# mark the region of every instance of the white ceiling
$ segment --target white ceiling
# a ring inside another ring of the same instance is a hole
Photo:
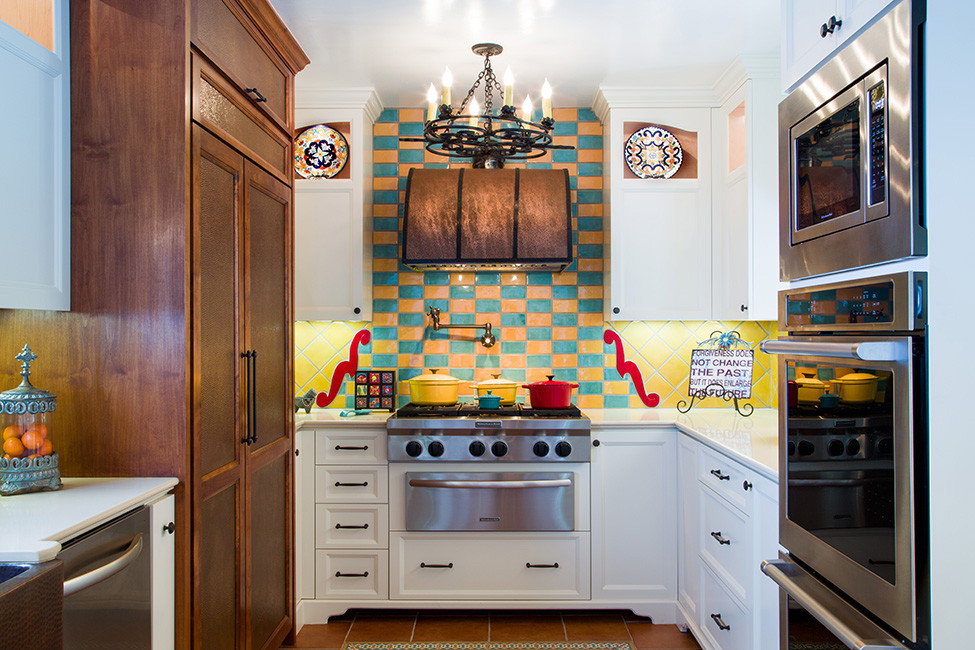
[[[499,81],[509,65],[515,76],[515,103],[519,106],[528,92],[538,107],[541,83],[547,77],[554,88],[554,106],[590,107],[597,87],[710,86],[737,54],[775,55],[779,48],[779,0],[270,0],[312,62],[296,79],[298,105],[304,93],[319,95],[328,90],[375,88],[384,107],[423,106],[426,89],[433,82],[437,87],[446,64],[454,74],[454,106],[463,98],[481,69],[483,59],[471,53],[471,46],[481,41],[502,44],[504,52],[491,60]]]

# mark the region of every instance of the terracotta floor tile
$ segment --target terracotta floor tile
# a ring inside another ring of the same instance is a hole
[[[347,621],[331,622],[327,624],[315,624],[303,626],[296,638],[294,646],[284,646],[298,648],[340,648],[343,643],[352,624],[351,620]]]
[[[624,641],[629,642],[631,638],[621,615],[571,616],[562,616],[568,642]]]
[[[489,637],[489,617],[485,615],[476,615],[472,614],[462,615],[437,615],[422,613],[417,618],[412,641],[417,642],[487,642]]]
[[[629,621],[626,624],[633,641],[634,646],[640,650],[651,649],[680,649],[684,648],[695,649],[700,648],[693,636],[689,633],[681,633],[675,625],[668,625]]]
[[[346,642],[360,641],[365,642],[410,642],[416,619],[415,615],[402,616],[390,615],[388,616],[357,616],[346,639]]]
[[[490,620],[490,642],[566,642],[566,636],[561,616],[523,614],[519,615],[491,615]]]

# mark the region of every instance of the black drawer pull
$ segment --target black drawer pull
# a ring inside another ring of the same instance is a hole
[[[709,472],[720,480],[730,480],[730,475],[722,474],[719,469],[713,469]]]
[[[364,529],[362,530],[368,529],[369,525],[368,524],[358,525],[345,525],[338,523],[335,526],[336,529]]]
[[[722,619],[720,613],[716,614],[711,614],[710,616],[714,621],[717,625],[720,630],[731,630],[730,625],[725,624]]]
[[[335,573],[335,577],[368,577],[369,573],[368,571],[361,573],[356,574],[352,573],[342,573],[338,571]]]
[[[447,568],[449,569],[454,567],[453,563],[451,562],[447,564],[427,564],[421,561],[420,568]]]
[[[255,102],[259,103],[262,102],[267,102],[267,98],[260,93],[257,88],[246,88],[246,93],[253,93],[256,97]]]
[[[526,568],[559,568],[559,564],[557,562],[553,564],[536,564],[526,563]]]
[[[711,532],[710,534],[713,538],[717,540],[720,545],[730,545],[730,540],[723,538],[720,531],[715,532]]]
[[[336,445],[334,450],[350,450],[365,451],[369,449],[368,445],[360,446],[348,446]]]
[[[356,483],[345,483],[336,481],[335,486],[338,487],[368,487],[368,482]]]

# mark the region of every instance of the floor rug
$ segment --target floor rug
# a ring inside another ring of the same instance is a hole
[[[619,641],[611,641],[603,643],[569,643],[556,641],[552,643],[346,643],[341,650],[633,650],[633,646],[628,643]]]

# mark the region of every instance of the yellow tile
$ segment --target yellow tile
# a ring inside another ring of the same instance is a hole
[[[449,278],[449,282],[451,286],[468,286],[473,285],[475,278],[473,273],[450,273]]]
[[[602,409],[604,405],[602,395],[578,395],[578,407],[581,409]]]
[[[475,299],[501,299],[501,286],[479,285],[475,287]]]
[[[302,393],[303,393],[310,389],[314,389],[318,393],[324,392],[327,394],[330,388],[330,378],[326,377],[320,373],[316,373],[316,375],[307,383],[303,387]]]
[[[555,341],[568,341],[577,340],[578,336],[578,331],[576,327],[552,327],[552,339]]]
[[[543,313],[526,313],[526,323],[528,327],[547,327],[552,325],[552,315],[548,312]]]
[[[579,176],[577,180],[577,185],[579,190],[602,190],[603,186],[603,181],[601,176]]]
[[[579,299],[599,299],[603,298],[603,285],[583,285],[578,287],[578,293]]]
[[[297,350],[302,350],[318,335],[318,331],[307,321],[295,321],[294,326],[294,345]]]
[[[645,321],[632,321],[623,325],[620,333],[620,337],[638,351],[644,347],[654,336],[654,331]]]
[[[374,313],[373,318],[373,322],[374,326],[386,327],[391,326],[396,326],[398,323],[398,314],[394,313]]]
[[[392,204],[373,204],[373,215],[376,217],[385,217],[387,218],[398,217],[398,205]]]
[[[565,286],[570,286],[578,284],[578,277],[576,272],[563,271],[562,273],[553,274],[552,280],[554,285]]]
[[[526,273],[503,272],[501,276],[501,284],[508,286],[518,286],[525,285],[526,281]]]
[[[449,300],[449,286],[443,285],[426,285],[424,288],[424,298],[427,300]]]
[[[564,299],[553,299],[552,304],[552,309],[553,313],[574,313],[578,312],[578,300],[572,299],[562,300]]]
[[[553,163],[552,169],[562,169],[567,170],[570,176],[577,176],[578,172],[577,163],[571,162],[561,162],[557,163]],[[572,190],[572,196],[573,204],[576,200],[575,194],[576,190]]]
[[[425,328],[423,327],[411,326],[413,327],[397,327],[397,336],[399,340],[410,341],[418,341],[423,339]]]
[[[578,270],[581,272],[599,272],[603,271],[603,263],[602,259],[597,259],[587,258],[578,260]]]
[[[401,313],[422,313],[425,311],[424,306],[424,301],[421,299],[402,299],[398,301],[398,311]]]
[[[578,234],[578,243],[583,245],[592,244],[603,244],[603,233],[600,231],[580,231]]]
[[[502,299],[501,304],[502,313],[524,313],[527,308],[526,300],[522,299]]]
[[[527,341],[526,346],[526,350],[527,354],[550,354],[552,351],[552,341]]]
[[[436,340],[425,340],[423,350],[425,354],[449,354],[449,345],[450,341],[445,339],[438,339]]]
[[[506,369],[518,369],[525,368],[527,364],[526,355],[510,354],[501,355],[500,360],[501,368]]]
[[[391,177],[375,177],[373,180],[373,190],[396,190],[398,185],[398,179]]]
[[[500,329],[501,336],[504,341],[525,341],[527,338],[527,331],[525,327],[505,327]]]
[[[378,122],[373,125],[373,134],[377,136],[397,136],[399,123],[397,122]]]
[[[381,245],[398,245],[398,232],[386,231],[373,231],[373,243]]]
[[[603,319],[603,314],[585,312],[578,315],[578,326],[583,327],[601,327],[608,326]]]
[[[373,155],[373,163],[396,163],[398,159],[398,150],[374,150]]]
[[[455,353],[453,354],[449,354],[449,359],[448,363],[451,368],[470,368],[475,366],[475,354],[459,354]]]
[[[398,277],[399,285],[407,285],[418,286],[423,285],[424,277],[422,273],[412,272],[400,272]]]
[[[603,135],[603,129],[601,123],[596,121],[588,122],[577,122],[577,131],[579,135]]]
[[[681,360],[673,356],[658,369],[658,374],[670,384],[675,387],[686,385],[689,375],[689,366]]]
[[[398,289],[396,286],[376,285],[373,288],[373,299],[396,299],[398,296]]]
[[[398,347],[397,341],[381,340],[383,341],[372,341],[372,350],[374,354],[393,354],[397,353]]]
[[[604,382],[604,393],[612,395],[623,395],[628,394],[630,386],[630,382],[625,380],[617,381],[611,380]]]
[[[552,299],[552,286],[528,286],[526,289],[526,295],[527,299]]]
[[[560,136],[554,136],[552,144],[560,146],[570,146],[575,147],[577,144],[577,136],[573,135],[562,135]]]
[[[405,142],[401,141],[399,144],[399,149],[409,149],[413,150],[418,149],[423,149],[425,145],[423,142]]]
[[[602,340],[587,340],[579,341],[579,354],[601,354],[604,350],[604,344]]]
[[[578,116],[578,108],[554,108],[552,114],[553,119],[557,122],[573,122],[577,120]]]
[[[426,108],[400,108],[398,115],[398,122],[425,122],[426,118]]]
[[[648,343],[639,350],[639,356],[646,360],[649,365],[654,368],[660,368],[674,355],[673,351],[665,345],[659,344],[655,339],[651,339]]]
[[[658,338],[672,349],[676,350],[686,341],[692,336],[692,332],[681,321],[667,321],[658,334]]]
[[[580,163],[601,163],[603,160],[603,151],[600,149],[580,149],[577,153],[577,161]]]
[[[604,376],[604,372],[603,368],[580,368],[578,372],[580,381],[602,381]]]
[[[294,360],[294,379],[295,383],[302,387],[311,381],[320,369],[304,355],[297,355]]]
[[[471,299],[453,299],[449,301],[449,306],[448,308],[451,313],[475,313],[475,302]]]
[[[314,339],[305,349],[303,353],[308,360],[318,368],[324,367],[337,353],[336,348],[328,342],[325,338],[320,336]]]
[[[374,258],[373,263],[373,270],[377,272],[394,272],[399,270],[399,259],[390,259]]]

